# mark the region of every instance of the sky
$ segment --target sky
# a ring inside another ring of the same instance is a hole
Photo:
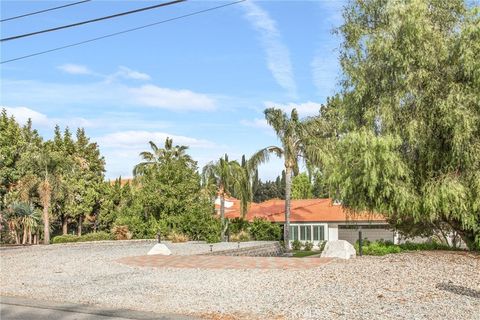
[[[338,50],[341,38],[332,31],[342,23],[342,1],[323,0],[319,1],[248,1],[101,40],[21,60],[1,64],[0,106],[22,123],[31,118],[36,129],[47,139],[52,137],[54,125],[73,130],[82,126],[92,141],[97,142],[106,161],[106,178],[130,177],[135,164],[140,161],[139,152],[149,149],[148,140],[162,146],[166,137],[172,137],[174,144],[188,145],[190,153],[201,167],[227,153],[230,159],[240,159],[243,153],[248,157],[263,147],[280,144],[273,131],[264,120],[263,110],[267,107],[277,107],[289,112],[296,107],[301,117],[317,114],[322,103],[337,91],[340,72],[338,61]],[[1,62],[23,56],[230,3],[226,1],[188,1],[182,3],[77,27],[4,42],[1,46]],[[118,1],[94,0],[82,4],[1,23],[2,38],[86,20],[156,4],[163,1]],[[70,3],[63,1],[1,1],[1,19]],[[274,179],[282,170],[282,160],[274,160],[258,168],[261,179]]]

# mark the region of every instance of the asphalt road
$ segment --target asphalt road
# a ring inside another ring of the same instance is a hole
[[[0,299],[0,320],[27,320],[31,319],[40,320],[124,320],[128,319],[135,320],[192,320],[197,318],[168,314],[161,314],[128,310],[121,310],[97,307],[85,305],[53,302],[34,300],[24,298],[12,297],[6,297],[2,296]]]

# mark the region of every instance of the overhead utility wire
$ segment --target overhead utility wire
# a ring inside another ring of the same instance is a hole
[[[210,11],[233,5],[246,1],[247,0],[240,0],[234,2],[202,10],[179,16],[165,20],[157,22],[126,30],[114,33],[109,34],[95,38],[63,46],[31,54],[7,60],[0,62],[2,64],[24,59],[48,53],[68,48],[103,39],[127,33],[146,28],[161,24],[180,19],[196,15]]]
[[[0,22],[3,22],[17,19],[42,13],[59,9],[84,3],[92,1],[90,0],[82,0],[84,1],[80,1],[68,4],[50,8],[38,11],[20,15],[0,20]]]
[[[165,6],[171,5],[182,2],[184,2],[187,0],[176,0],[168,2],[159,4],[147,7],[145,7],[129,11],[98,18],[93,19],[67,25],[57,27],[38,31],[20,35],[4,38],[0,40],[2,42],[14,40],[35,35],[50,32],[57,31],[63,29],[70,28],[86,24],[114,18],[122,16],[140,12],[154,9]]]

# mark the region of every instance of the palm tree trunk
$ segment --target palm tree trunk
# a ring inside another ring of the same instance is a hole
[[[83,217],[81,214],[78,219],[77,234],[79,236],[83,235],[82,234],[82,229]]]
[[[24,225],[23,234],[22,244],[25,245],[27,241],[27,227],[25,226]]]
[[[28,233],[28,243],[31,244],[32,244],[32,232],[31,228],[29,228]]]
[[[225,232],[224,228],[225,222],[225,195],[222,188],[220,195],[220,210],[221,228],[221,240],[222,242],[225,241]]]
[[[68,233],[68,219],[65,214],[64,216],[63,214],[62,219],[62,234],[65,235]]]
[[[49,220],[49,205],[48,203],[44,203],[43,211],[44,229],[44,244],[50,244],[50,239]]]
[[[285,214],[284,235],[284,239],[285,245],[287,250],[290,250],[290,222],[291,200],[291,173],[292,169],[288,166],[286,166],[285,182]]]

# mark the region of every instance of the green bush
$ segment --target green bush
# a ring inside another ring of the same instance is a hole
[[[317,251],[322,252],[323,252],[324,249],[326,244],[326,241],[322,241],[318,243],[319,250]]]
[[[113,235],[109,233],[103,231],[99,231],[99,232],[92,233],[88,233],[84,235],[81,236],[79,241],[95,241],[112,240],[114,239]]]
[[[294,240],[292,243],[292,250],[297,251],[301,250],[302,246],[302,243],[298,240]]]
[[[237,217],[238,218],[231,219],[229,222],[228,229],[230,234],[238,234],[243,231],[248,231],[250,224],[248,221]]]
[[[455,250],[455,248],[450,247],[444,244],[434,242],[418,243],[413,243],[407,242],[403,244],[397,245],[394,244],[390,241],[384,241],[382,240],[371,242],[367,240],[363,243],[362,247],[362,251],[364,255],[369,255],[382,256],[388,254],[400,253],[407,251],[430,250]],[[358,254],[359,250],[359,245],[358,240],[355,244],[355,247]]]
[[[310,242],[307,241],[304,245],[304,250],[307,251],[311,251],[313,248],[313,244],[314,243]]]
[[[80,236],[68,234],[64,235],[57,236],[52,239],[52,243],[54,244],[65,243],[77,242],[94,241],[113,240],[113,236],[109,233],[105,232],[101,231],[103,232],[90,233]]]
[[[62,235],[56,236],[52,239],[52,243],[54,244],[65,243],[76,242],[80,241],[80,237],[75,235],[67,234],[66,235]]]
[[[264,219],[258,218],[254,218],[254,220],[251,224],[250,229],[250,234],[254,240],[261,241],[276,241],[280,240],[281,233],[281,229],[279,225],[270,222]]]
[[[251,239],[250,234],[246,231],[240,231],[239,233],[235,234],[234,234],[230,237],[230,241],[235,242],[243,242],[250,241]]]

